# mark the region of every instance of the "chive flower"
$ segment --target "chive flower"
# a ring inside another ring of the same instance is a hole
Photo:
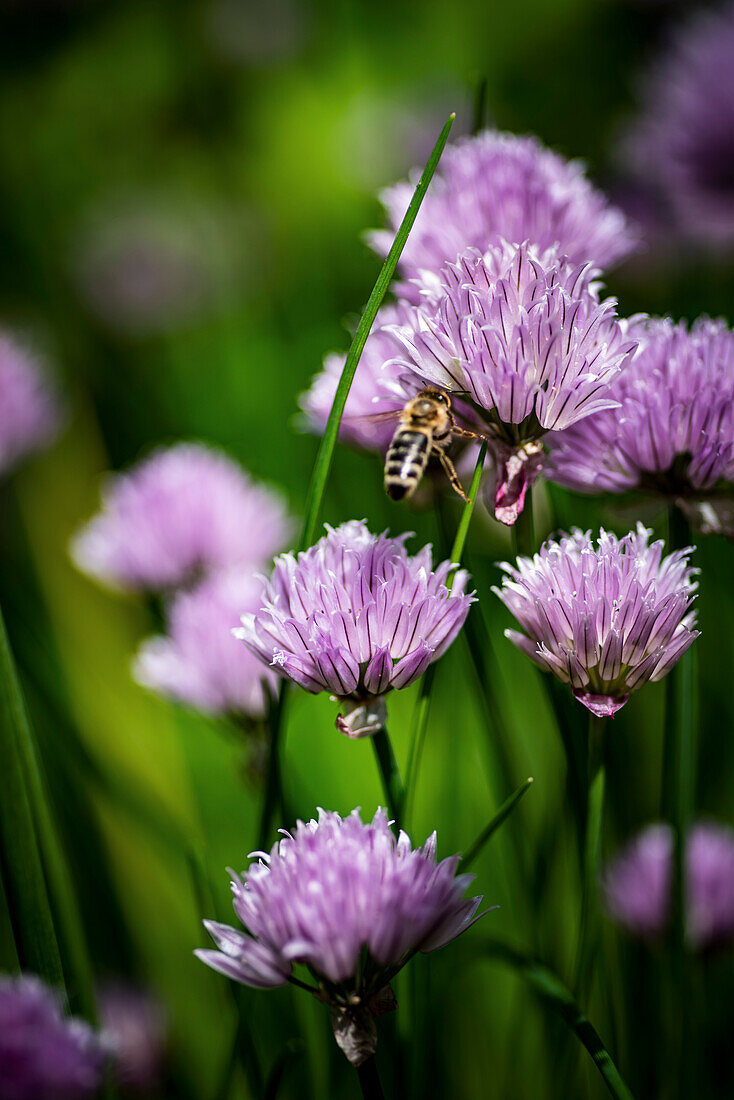
[[[674,832],[668,824],[658,823],[647,827],[624,848],[607,866],[602,877],[602,894],[608,914],[634,934],[646,939],[655,939],[663,936],[670,924]],[[684,924],[686,937],[691,947],[697,950],[705,950],[731,943],[734,938],[734,829],[711,822],[698,822],[688,830],[684,864],[685,902]]]
[[[552,478],[561,484],[582,492],[623,492],[638,488],[671,498],[701,498],[711,491],[734,483],[734,333],[721,321],[700,318],[691,327],[665,319],[646,319],[633,323],[629,332],[638,342],[637,352],[611,386],[610,393],[620,407],[598,412],[550,439]]]
[[[663,558],[663,542],[648,543],[652,532],[637,524],[637,529],[620,539],[602,529],[595,546],[590,534],[576,529],[558,541],[548,540],[533,558],[519,557],[516,566],[505,562],[501,566],[507,575],[494,591],[517,620],[523,631],[508,630],[505,635],[540,667],[571,686],[575,697],[595,715],[611,718],[646,681],[660,681],[698,636],[692,606],[697,585],[692,579],[697,570],[688,567],[688,550],[679,550]]]
[[[621,211],[615,208],[587,179],[580,161],[569,161],[547,148],[536,138],[489,130],[447,146],[401,256],[399,269],[406,279],[416,279],[424,269],[436,273],[448,262],[452,263],[470,246],[483,251],[504,239],[517,242],[531,239],[541,251],[557,246],[574,263],[589,262],[604,269],[620,261],[637,248],[636,234]],[[386,189],[380,196],[387,215],[388,228],[368,234],[368,242],[381,257],[386,255],[408,206],[419,177],[419,171],[408,180]]]
[[[526,491],[543,466],[542,438],[548,431],[560,432],[589,415],[615,406],[608,389],[634,349],[616,315],[615,299],[600,300],[596,271],[587,264],[573,264],[553,248],[542,253],[529,241],[517,246],[504,241],[483,254],[470,247],[455,263],[444,266],[439,276],[423,283],[424,302],[411,310],[407,323],[393,328],[404,349],[401,363],[405,369],[467,401],[484,421],[494,441],[496,467],[495,516],[506,524],[513,524],[523,507]]]
[[[49,444],[58,430],[60,419],[59,403],[54,389],[31,353],[7,333],[0,332],[0,476],[8,472],[29,454]]]
[[[318,820],[299,821],[293,833],[285,832],[269,853],[254,852],[258,859],[240,876],[232,872],[233,908],[245,931],[212,921],[203,922],[218,949],[195,951],[200,960],[231,979],[262,990],[283,985],[293,977],[295,964],[307,966],[318,985],[315,994],[330,1007],[336,1039],[347,1057],[356,1065],[374,1053],[376,1038],[374,1016],[396,1005],[388,984],[417,951],[427,953],[444,946],[468,929],[475,920],[481,897],[465,898],[464,893],[474,875],[457,875],[458,855],[437,862],[437,841],[435,831],[421,848],[413,848],[405,831],[395,838],[384,810],[378,809],[372,821],[364,824],[357,809],[343,819],[336,813],[319,810]]]
[[[97,1034],[83,1021],[65,1016],[62,1010],[60,997],[37,977],[28,975],[0,975],[0,1100],[77,1100],[94,1095],[102,1085],[105,1051]]]
[[[734,5],[730,1],[717,11],[700,11],[684,19],[667,35],[658,56],[643,80],[640,112],[626,139],[626,152],[641,183],[648,188],[675,233],[687,241],[716,250],[728,251],[734,242],[734,72],[731,61],[734,50]]]
[[[221,452],[200,443],[181,443],[158,449],[127,472],[110,477],[102,492],[102,510],[84,526],[72,542],[71,554],[80,569],[105,584],[123,589],[155,592],[191,584],[210,571],[236,565],[259,566],[287,541],[292,527],[281,498],[271,490],[255,483],[233,459]]]
[[[144,640],[134,662],[133,675],[140,684],[207,714],[231,716],[239,720],[258,720],[265,716],[267,704],[267,688],[275,689],[277,677],[232,637],[232,629],[236,627],[243,609],[259,609],[262,584],[250,569],[239,567],[220,572],[206,578],[193,589],[182,591],[175,595],[166,613],[167,633]]]
[[[458,570],[451,581],[452,563],[445,561],[432,570],[430,545],[410,558],[404,546],[405,536],[371,535],[364,522],[351,521],[332,529],[312,547],[297,556],[291,553],[277,557],[258,612],[242,615],[243,626],[234,633],[266,665],[313,694],[327,691],[339,701],[343,710],[335,722],[339,731],[354,739],[375,733],[386,720],[385,694],[408,686],[444,653],[459,632],[474,597],[465,593],[468,575]]]
[[[339,430],[339,438],[344,442],[365,450],[386,451],[396,427],[397,421],[369,419],[378,414],[400,410],[405,403],[405,397],[390,391],[402,372],[391,363],[401,348],[387,326],[398,324],[407,316],[405,304],[389,304],[379,311],[373,329],[366,342],[349,392]],[[322,369],[312,380],[310,388],[298,399],[309,430],[319,435],[323,434],[346,359],[345,354],[333,353],[326,356]]]
[[[114,1060],[115,1077],[126,1094],[155,1095],[160,1092],[168,1038],[169,1022],[162,1004],[148,991],[135,986],[114,982],[103,986],[97,997],[103,1037]]]

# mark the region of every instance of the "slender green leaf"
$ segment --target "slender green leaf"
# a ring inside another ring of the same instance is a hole
[[[599,964],[600,933],[598,903],[598,886],[605,789],[604,744],[605,723],[609,720],[589,713],[587,810],[585,823],[582,890],[582,909],[579,933],[576,974],[574,985],[575,992],[582,1000],[586,999],[591,983],[594,963]]]
[[[462,860],[462,871],[467,869],[475,860],[496,830],[500,827],[523,797],[534,781],[530,776],[500,807],[497,812],[471,846]]]
[[[35,973],[55,986],[64,987],[64,977],[56,932],[41,861],[21,744],[29,735],[20,687],[2,616],[0,611],[0,775],[2,779],[2,796],[0,800],[0,863],[17,953],[21,968]]]
[[[345,362],[313,470],[306,501],[305,516],[300,548],[305,549],[313,543],[316,534],[319,516],[346,400],[365,344],[380,306],[392,280],[399,259],[447,140],[455,116],[452,114],[444,126],[428,161],[375,284],[359,323]]]
[[[372,744],[381,778],[385,797],[390,815],[400,829],[402,822],[402,814],[404,802],[404,790],[397,762],[387,728],[383,725],[371,738]]]
[[[452,547],[450,560],[458,566],[461,560],[477,497],[487,451],[487,442],[483,441],[480,449],[473,474],[467,501],[463,509]]]
[[[513,547],[516,555],[532,557],[535,551],[535,535],[533,511],[533,489],[531,485],[528,489],[523,509],[519,514],[512,528]]]
[[[416,710],[414,715],[406,775],[406,781],[403,791],[402,807],[404,820],[407,826],[412,810],[412,802],[427,728],[431,694],[435,675],[435,665],[431,665],[422,678]],[[461,561],[477,497],[487,451],[487,443],[483,442],[480,448],[473,474],[467,501],[464,506],[450,554],[450,561],[456,566],[449,580],[451,584]]]
[[[589,1053],[612,1096],[619,1100],[633,1100],[632,1094],[620,1075],[615,1064],[594,1027],[584,1015],[568,989],[552,971],[542,964],[523,955],[504,943],[489,939],[480,947],[483,952],[510,965],[524,978],[543,1001],[563,1018]]]

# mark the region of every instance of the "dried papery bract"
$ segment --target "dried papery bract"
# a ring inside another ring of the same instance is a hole
[[[465,898],[463,894],[474,876],[456,874],[459,856],[438,861],[435,832],[422,847],[413,849],[406,833],[395,836],[382,809],[370,823],[363,823],[357,809],[344,819],[337,814],[320,810],[318,820],[299,822],[292,834],[286,833],[269,853],[252,853],[260,857],[241,877],[233,874],[234,910],[246,931],[211,921],[204,922],[218,949],[195,952],[203,962],[238,982],[263,989],[281,986],[293,977],[296,963],[307,966],[318,983],[315,994],[330,1007],[336,1041],[352,1063],[358,1065],[374,1053],[377,1037],[374,1018],[396,1006],[388,983],[417,951],[430,952],[446,945],[474,923],[481,897]]]
[[[222,452],[198,443],[182,443],[159,449],[124,474],[113,475],[104,488],[102,510],[85,525],[73,540],[71,551],[78,568],[106,584],[125,589],[157,592],[194,583],[202,574],[234,565],[258,567],[283,546],[292,533],[292,525],[280,495],[254,482],[234,460]]]
[[[34,356],[12,336],[0,331],[0,476],[13,468],[25,457],[49,444],[58,430],[61,418],[58,396],[49,379],[44,376]]]
[[[449,582],[453,564],[447,561],[432,569],[430,545],[411,558],[404,547],[405,535],[398,538],[371,535],[364,522],[350,521],[334,529],[327,526],[327,534],[306,552],[277,557],[260,611],[242,616],[243,627],[234,632],[262,662],[311,693],[329,692],[342,705],[336,728],[355,739],[377,733],[385,724],[385,696],[392,690],[407,687],[444,653],[463,625],[473,597],[465,592],[468,576],[460,569]]]
[[[0,974],[0,1096],[15,1100],[79,1100],[96,1095],[102,1083],[105,1058],[105,1049],[98,1035],[84,1021],[63,1016],[60,996],[36,977],[28,975],[9,976]]]
[[[530,239],[542,250],[559,245],[561,252],[576,263],[589,262],[604,269],[633,252],[637,245],[636,234],[623,214],[589,183],[579,162],[569,162],[534,138],[489,130],[448,147],[401,258],[399,269],[406,279],[418,277],[423,269],[437,273],[447,261],[451,263],[470,246],[482,251],[504,239],[518,242]],[[384,255],[412,193],[413,181],[392,186],[380,194],[391,229],[372,232],[367,239],[376,251]],[[416,299],[416,289],[402,284],[400,290]]]
[[[558,541],[548,540],[532,559],[520,557],[515,565],[504,563],[505,578],[495,591],[526,633],[510,630],[505,635],[538,665],[572,687],[575,697],[598,717],[612,717],[645,682],[661,680],[698,636],[692,604],[696,586],[686,551],[677,551],[663,558],[663,542],[648,543],[652,533],[638,523],[637,530],[620,539],[602,529],[595,545],[590,534],[576,529]]]
[[[563,485],[581,492],[624,492],[634,488],[672,500],[679,500],[690,512],[711,493],[734,492],[734,334],[723,322],[701,318],[690,327],[664,318],[634,321],[628,330],[639,346],[628,366],[611,385],[610,394],[619,403],[618,409],[602,411],[549,438],[549,475]],[[710,501],[715,516],[717,500]]]
[[[609,914],[632,933],[644,938],[658,938],[669,930],[672,915],[673,831],[669,825],[659,823],[647,827],[636,837],[607,865],[602,878],[602,893]],[[734,938],[734,829],[712,822],[705,821],[692,825],[687,834],[685,865],[686,897],[684,923],[686,938],[690,946],[698,950],[708,950],[731,943]]]
[[[528,241],[520,245],[503,242],[483,254],[472,248],[421,285],[424,301],[410,312],[408,322],[392,329],[404,348],[402,360],[406,370],[466,400],[484,422],[493,441],[496,472],[494,504],[496,518],[511,526],[522,510],[527,490],[543,467],[542,437],[549,431],[560,432],[585,417],[617,404],[609,397],[609,387],[634,349],[617,318],[615,299],[600,300],[596,271],[587,264],[572,264],[556,248],[542,252]]]

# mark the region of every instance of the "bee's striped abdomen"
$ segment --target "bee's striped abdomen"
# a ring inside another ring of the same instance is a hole
[[[410,496],[416,488],[425,470],[430,452],[431,438],[428,433],[400,427],[394,434],[386,456],[384,482],[387,495],[394,500],[400,500]]]

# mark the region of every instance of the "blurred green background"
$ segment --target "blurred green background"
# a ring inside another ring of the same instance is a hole
[[[585,158],[596,181],[615,186],[614,138],[634,110],[636,77],[672,15],[667,5],[588,0],[370,2],[315,0],[4,1],[0,6],[0,308],[2,323],[31,335],[57,367],[67,401],[68,425],[58,444],[0,488],[0,594],[80,897],[97,974],[124,977],[157,991],[171,1020],[170,1070],[160,1092],[169,1096],[214,1097],[225,1070],[237,1020],[230,988],[190,954],[207,939],[199,925],[202,902],[177,838],[184,834],[202,853],[216,892],[204,914],[229,919],[227,865],[242,867],[255,844],[259,793],[242,782],[242,748],[217,725],[149,696],[129,679],[129,658],[152,624],[144,604],[104,593],[74,571],[67,557],[68,536],[96,508],[102,471],[132,463],[154,443],[194,437],[227,447],[255,476],[282,486],[296,515],[302,506],[317,442],[295,429],[296,400],[327,351],[348,346],[348,324],[365,303],[379,266],[359,236],[381,220],[375,192],[424,160],[447,114],[458,112],[453,137],[470,129],[477,86],[486,79],[488,118],[503,129],[534,133],[564,154]],[[501,637],[509,618],[489,590],[510,543],[495,523],[479,515],[467,551],[494,646],[490,666],[502,721],[482,711],[461,639],[440,664],[412,826],[415,841],[437,827],[441,854],[466,848],[511,789],[532,774],[535,786],[477,863],[478,891],[499,908],[461,942],[414,964],[416,980],[398,979],[398,1018],[383,1021],[378,1059],[390,1095],[520,1098],[605,1095],[602,1083],[572,1034],[545,1013],[516,975],[480,956],[481,936],[492,933],[542,957],[568,980],[572,966],[580,898],[563,748],[539,673]],[[730,813],[734,755],[732,546],[715,539],[701,543],[698,811],[720,818]],[[588,1009],[638,1098],[667,1095],[659,1038],[665,1023],[658,957],[607,925],[607,968]],[[286,787],[299,813],[311,816],[317,806],[372,813],[381,795],[369,745],[337,737],[328,699],[294,695],[288,730]],[[243,991],[265,1076],[296,1037],[307,1040],[285,1071],[279,1096],[356,1097],[356,1077],[331,1040],[326,1011],[296,990]],[[652,685],[636,695],[612,725],[605,852],[659,813],[663,686]],[[734,286],[731,266],[700,257],[685,263],[630,262],[607,280],[623,314],[643,309],[685,316],[726,313]],[[416,530],[418,543],[439,537],[435,516],[392,505],[383,497],[378,458],[339,449],[323,519],[367,518],[373,529]],[[701,962],[695,1016],[699,1097],[725,1096],[731,958]],[[627,529],[636,515],[546,488],[535,503],[539,532],[574,523]],[[404,763],[415,689],[391,701],[391,731]],[[15,966],[4,909],[0,904],[0,970]],[[248,1095],[238,1069],[231,1095]],[[558,1084],[570,1062],[572,1087]]]

